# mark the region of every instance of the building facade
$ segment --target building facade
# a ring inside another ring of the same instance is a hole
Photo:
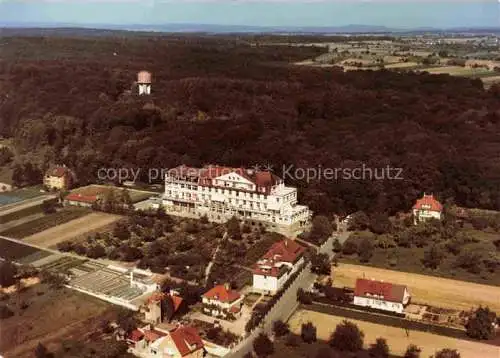
[[[73,181],[73,174],[70,169],[65,166],[55,166],[46,171],[44,176],[43,183],[45,187],[49,190],[66,190],[70,189]]]
[[[205,314],[226,319],[227,318],[236,317],[240,314],[244,296],[234,290],[230,289],[229,284],[217,285],[202,295],[203,311]]]
[[[252,291],[273,295],[277,293],[294,273],[299,269],[304,262],[304,256],[305,248],[292,239],[287,239],[282,241],[275,243],[263,257],[255,264],[253,272],[253,282]]]
[[[435,199],[433,195],[428,195],[424,193],[423,197],[417,200],[413,207],[413,215],[414,223],[416,226],[419,222],[423,222],[430,219],[442,220],[443,206],[439,201]]]
[[[196,168],[181,166],[167,171],[165,178],[165,192],[163,196],[162,204],[168,213],[198,217],[206,216],[210,221],[219,222],[225,222],[234,216],[245,221],[265,224],[269,229],[278,231],[297,230],[304,227],[309,223],[312,214],[307,206],[297,205],[297,188],[287,187],[282,180],[271,172],[240,168],[231,168],[215,166],[207,166],[203,168]]]
[[[357,279],[354,294],[354,304],[357,305],[367,307],[403,314],[405,306],[410,302],[410,294],[406,286],[402,285],[398,285],[386,282],[366,279]]]

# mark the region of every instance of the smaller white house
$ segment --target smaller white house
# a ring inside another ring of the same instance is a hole
[[[235,317],[240,314],[244,296],[234,290],[230,289],[229,284],[217,285],[202,295],[203,312],[211,316],[225,318],[231,315]]]
[[[253,271],[253,291],[272,295],[277,293],[283,286],[292,274],[293,275],[304,262],[304,256],[305,248],[292,239],[286,239],[285,240],[275,243],[269,250],[256,264]]]
[[[153,278],[154,276],[152,272],[148,270],[144,270],[136,268],[132,268],[129,273],[130,285],[132,287],[136,287],[145,292],[152,292],[160,289],[159,285],[155,281]]]
[[[438,220],[442,219],[443,206],[439,201],[435,199],[433,195],[428,195],[424,193],[423,197],[417,200],[413,207],[413,212],[414,224],[416,225],[420,222],[422,222],[433,218]]]
[[[406,286],[394,284],[387,282],[357,278],[354,294],[354,304],[356,305],[373,308],[399,313],[403,313],[405,306],[410,302],[410,294]]]

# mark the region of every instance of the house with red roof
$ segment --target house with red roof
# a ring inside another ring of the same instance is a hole
[[[43,183],[45,187],[49,190],[69,190],[74,181],[74,173],[68,168],[64,165],[61,166],[53,166],[48,169],[45,174],[43,179]]]
[[[168,293],[157,291],[155,291],[146,301],[140,310],[144,315],[144,321],[153,324],[160,324],[158,323],[169,321],[184,308],[185,310],[185,303],[182,297],[179,296],[173,292]]]
[[[204,344],[196,328],[189,326],[184,326],[180,325],[169,331],[166,331],[153,328],[149,326],[137,329],[131,332],[127,340],[131,347],[134,355],[145,358],[202,358],[204,355]]]
[[[231,289],[229,284],[215,286],[204,294],[202,295],[203,312],[209,315],[226,319],[238,316],[240,315],[244,296],[238,292]]]
[[[309,222],[312,214],[308,207],[303,205],[298,205],[296,188],[285,186],[284,181],[269,170],[224,167],[215,165],[208,165],[202,168],[195,168],[183,165],[166,171],[165,180],[165,190],[162,201],[163,208],[174,215],[186,215],[198,217],[206,216],[212,222],[225,222],[234,216],[254,224],[263,224],[271,230],[287,232],[293,232],[305,227]]]
[[[413,207],[413,212],[414,224],[416,225],[421,222],[431,219],[441,220],[443,212],[443,206],[432,194],[428,195],[424,193],[422,198],[418,199],[417,200]]]
[[[357,278],[354,293],[354,304],[356,305],[373,308],[399,313],[403,313],[405,307],[410,301],[411,296],[406,286],[402,285],[394,284],[387,282],[361,278]]]
[[[306,249],[295,241],[291,239],[286,239],[273,244],[266,254],[255,264],[253,271],[253,284],[252,291],[270,294],[275,294],[281,289],[290,276],[294,274],[304,262],[304,253]]]

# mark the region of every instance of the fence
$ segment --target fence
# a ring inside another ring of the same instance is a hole
[[[313,281],[314,277],[310,270],[311,265],[309,262],[298,275],[294,281],[282,295],[280,298],[266,314],[261,321],[261,325],[253,329],[240,343],[233,347],[230,353],[224,358],[241,358],[247,353],[253,351],[253,342],[258,335],[263,332],[268,334],[272,329],[273,321],[280,320],[286,321],[293,313],[299,304],[297,300],[297,291],[301,288],[305,288]]]

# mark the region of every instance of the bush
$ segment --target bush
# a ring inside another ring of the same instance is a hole
[[[333,251],[336,253],[340,252],[342,250],[342,246],[339,241],[338,239],[335,239],[333,243]]]
[[[330,339],[330,345],[339,350],[344,351],[357,352],[363,348],[364,334],[357,325],[351,322],[345,320],[338,324]]]
[[[361,262],[368,262],[371,258],[373,256],[374,248],[373,244],[371,239],[367,238],[364,238],[361,242],[358,248],[357,252],[359,256]]]
[[[272,354],[273,354],[274,350],[273,343],[266,334],[262,333],[260,333],[258,337],[254,340],[253,345],[254,352],[255,352],[258,357],[266,357]]]
[[[388,358],[389,356],[389,347],[388,347],[386,339],[382,338],[377,338],[375,344],[372,344],[368,350],[371,357],[378,358]]]
[[[277,337],[280,337],[285,335],[289,333],[289,328],[288,324],[282,321],[282,320],[278,320],[273,322],[273,331]]]
[[[437,246],[438,245],[434,245],[427,249],[424,253],[424,257],[422,260],[423,265],[426,267],[433,269],[437,269],[437,268],[441,263],[445,255],[442,249]]]
[[[297,300],[302,304],[307,304],[305,305],[312,304],[312,297],[310,293],[300,288],[297,292]]]
[[[475,339],[482,340],[487,340],[493,338],[495,335],[495,330],[493,325],[496,320],[496,314],[487,307],[485,308],[479,307],[469,319],[466,325],[466,331],[468,336]]]
[[[62,241],[64,242],[59,242],[57,245],[57,249],[60,251],[64,252],[68,252],[73,250],[73,243],[69,241]]]
[[[301,325],[301,337],[304,342],[309,344],[315,342],[317,339],[317,330],[316,328],[312,323],[311,321]]]
[[[0,262],[0,286],[5,287],[11,286],[11,285],[15,284],[17,280],[16,281],[17,268],[13,263],[6,261],[2,262]]]
[[[454,350],[446,348],[437,352],[434,357],[435,358],[460,358],[460,355],[457,350],[453,349]]]
[[[14,315],[13,311],[6,305],[2,304],[0,306],[0,319],[6,319],[11,317]]]
[[[404,358],[418,358],[420,357],[421,349],[415,345],[414,344],[410,344],[407,348],[405,353]]]
[[[353,241],[348,239],[344,244],[342,248],[342,254],[347,255],[352,255],[358,252],[358,245]]]

